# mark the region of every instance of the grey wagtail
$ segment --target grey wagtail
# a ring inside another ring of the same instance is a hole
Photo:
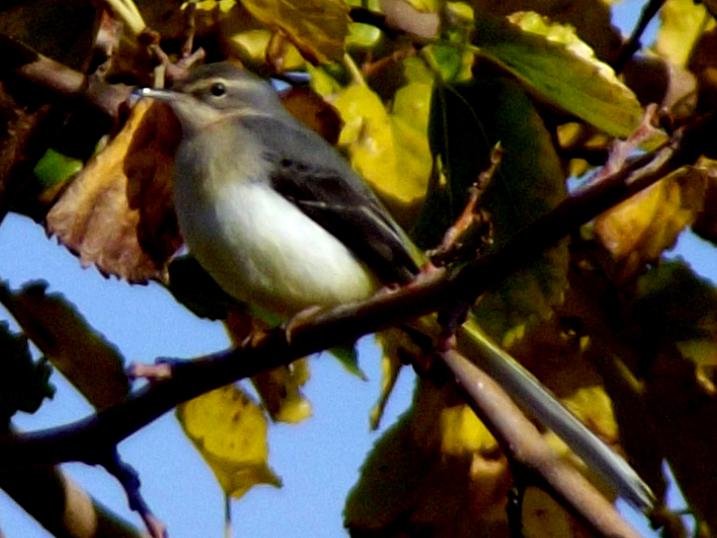
[[[200,66],[171,90],[141,88],[137,94],[169,103],[179,119],[183,131],[175,162],[174,199],[180,229],[191,253],[224,290],[237,299],[274,318],[285,319],[311,306],[329,306],[367,298],[384,284],[409,282],[418,272],[421,254],[367,185],[332,146],[288,113],[271,86],[260,78],[227,62]],[[653,505],[653,494],[632,468],[567,411],[531,374],[488,338],[470,316],[459,330],[458,341],[468,342],[478,361],[520,405],[563,439],[588,465],[621,495],[643,510]]]

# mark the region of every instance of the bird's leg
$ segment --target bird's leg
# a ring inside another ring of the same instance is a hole
[[[125,370],[125,374],[130,381],[143,379],[151,383],[157,382],[169,379],[173,376],[173,369],[178,359],[159,359],[153,364],[145,364],[136,362],[130,363]]]
[[[289,344],[292,340],[293,332],[304,323],[312,318],[321,311],[324,310],[324,307],[318,306],[310,306],[297,313],[288,320],[284,325],[284,329],[287,341]]]

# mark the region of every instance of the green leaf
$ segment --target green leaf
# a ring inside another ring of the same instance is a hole
[[[62,183],[68,180],[82,169],[83,163],[81,160],[65,155],[53,149],[48,149],[35,166],[33,173],[43,188],[49,188]]]
[[[438,156],[446,179],[444,184],[436,185],[429,196],[424,215],[417,230],[424,246],[436,244],[445,230],[463,210],[468,189],[482,171],[488,168],[491,149],[499,141],[504,152],[502,160],[480,202],[480,207],[489,213],[492,222],[494,244],[499,245],[553,207],[565,196],[563,173],[549,134],[531,102],[517,83],[504,77],[484,76],[467,85],[438,87],[434,92],[429,133],[433,153]],[[567,283],[567,249],[564,243],[547,251],[528,267],[516,272],[500,286],[481,298],[477,307],[477,314],[483,327],[505,345],[534,317],[539,319],[550,315],[553,306],[562,300],[562,293]]]
[[[367,380],[368,378],[359,365],[359,357],[354,345],[347,345],[343,346],[336,346],[328,350],[340,363],[349,373],[358,377],[363,380]]]
[[[573,114],[610,135],[623,137],[628,135],[638,126],[643,113],[640,104],[631,90],[619,81],[610,67],[596,58],[590,48],[578,38],[570,27],[547,23],[543,18],[532,12],[514,14],[510,22],[480,11],[476,16],[476,32],[474,43],[478,48],[478,54],[498,64],[515,76],[539,97]]]

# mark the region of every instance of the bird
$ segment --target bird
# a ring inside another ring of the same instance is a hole
[[[226,293],[249,305],[260,318],[275,321],[286,320],[309,308],[326,307],[366,299],[386,285],[407,285],[417,276],[425,259],[364,180],[333,146],[292,116],[282,105],[277,93],[268,82],[228,61],[199,65],[170,89],[141,88],[137,95],[169,103],[181,125],[182,137],[176,153],[173,192],[179,227],[190,252]],[[644,511],[651,508],[655,496],[625,460],[611,450],[562,405],[536,378],[489,338],[470,315],[458,331],[480,353],[479,363],[520,405],[560,437],[619,494]]]

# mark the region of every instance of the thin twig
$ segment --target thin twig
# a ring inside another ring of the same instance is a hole
[[[132,467],[121,459],[117,450],[113,447],[107,457],[102,459],[102,464],[109,474],[115,477],[124,489],[126,495],[131,509],[139,514],[143,521],[147,530],[152,538],[167,538],[167,532],[165,524],[153,514],[143,497],[140,490],[141,484],[138,474]]]
[[[614,70],[619,73],[623,70],[627,63],[632,57],[641,47],[641,38],[650,22],[663,6],[666,0],[650,0],[643,8],[637,24],[627,41],[625,41],[613,65]]]

